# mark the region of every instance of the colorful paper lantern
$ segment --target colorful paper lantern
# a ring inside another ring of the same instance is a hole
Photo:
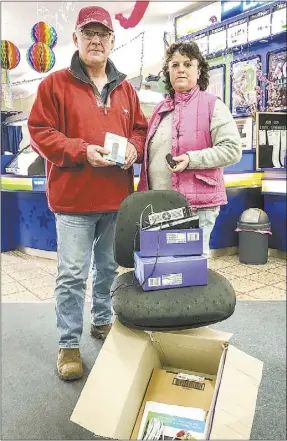
[[[3,40],[2,42],[1,40],[1,65],[2,69],[6,69],[10,70],[13,69],[19,64],[20,60],[20,53],[17,47],[11,42],[7,40]]]
[[[27,60],[30,66],[35,70],[40,73],[45,73],[49,71],[54,67],[55,63],[55,56],[51,48],[42,42],[39,42],[34,44],[28,49],[27,54]]]
[[[31,37],[33,42],[35,43],[40,42],[45,44],[51,48],[51,49],[56,45],[57,41],[57,34],[55,29],[51,26],[44,22],[39,22],[34,25],[31,31]]]

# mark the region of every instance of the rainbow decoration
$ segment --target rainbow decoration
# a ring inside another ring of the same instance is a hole
[[[40,73],[46,73],[54,67],[55,61],[55,55],[51,48],[47,45],[41,42],[39,42],[32,45],[27,51],[27,60],[30,66],[35,70]]]
[[[17,47],[11,42],[7,40],[2,40],[1,43],[1,65],[2,69],[6,69],[11,70],[13,69],[19,64],[20,60],[20,53]]]
[[[51,48],[52,49],[56,45],[57,41],[57,34],[55,29],[51,26],[44,22],[37,22],[33,27],[31,31],[31,37],[33,42],[35,43],[40,42],[45,44]]]

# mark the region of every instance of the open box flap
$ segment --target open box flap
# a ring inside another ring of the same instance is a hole
[[[217,330],[207,327],[203,327],[201,328],[197,328],[189,330],[181,331],[173,331],[172,334],[179,334],[193,337],[198,338],[213,340],[217,340],[223,343],[228,342],[229,342],[233,334],[231,333],[226,332]]]
[[[218,439],[225,440],[241,439],[248,440],[250,437],[256,406],[258,392],[262,376],[263,364],[261,361],[230,345],[228,347],[222,378],[217,399],[210,439]]]
[[[216,375],[224,347],[228,344],[228,341],[232,335],[228,333],[215,331],[211,329],[202,328],[197,330],[176,332],[152,333],[151,338],[155,347],[160,355],[163,365],[173,366],[187,370],[202,372],[211,375]]]
[[[153,369],[160,366],[159,359],[148,335],[140,331],[131,330],[116,322],[104,343],[92,369],[71,417],[71,421],[76,423],[95,434],[104,438],[129,439],[147,386]]]

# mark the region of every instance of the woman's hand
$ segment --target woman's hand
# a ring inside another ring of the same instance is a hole
[[[177,166],[173,168],[170,167],[168,163],[167,164],[168,169],[172,172],[175,173],[181,172],[185,170],[188,166],[189,162],[189,156],[188,154],[184,154],[179,156],[173,157],[173,160],[177,162]]]

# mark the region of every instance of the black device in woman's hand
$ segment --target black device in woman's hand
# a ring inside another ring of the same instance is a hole
[[[170,153],[166,155],[166,160],[169,165],[172,169],[176,167],[177,166],[177,162],[174,160],[173,159],[171,154]]]

